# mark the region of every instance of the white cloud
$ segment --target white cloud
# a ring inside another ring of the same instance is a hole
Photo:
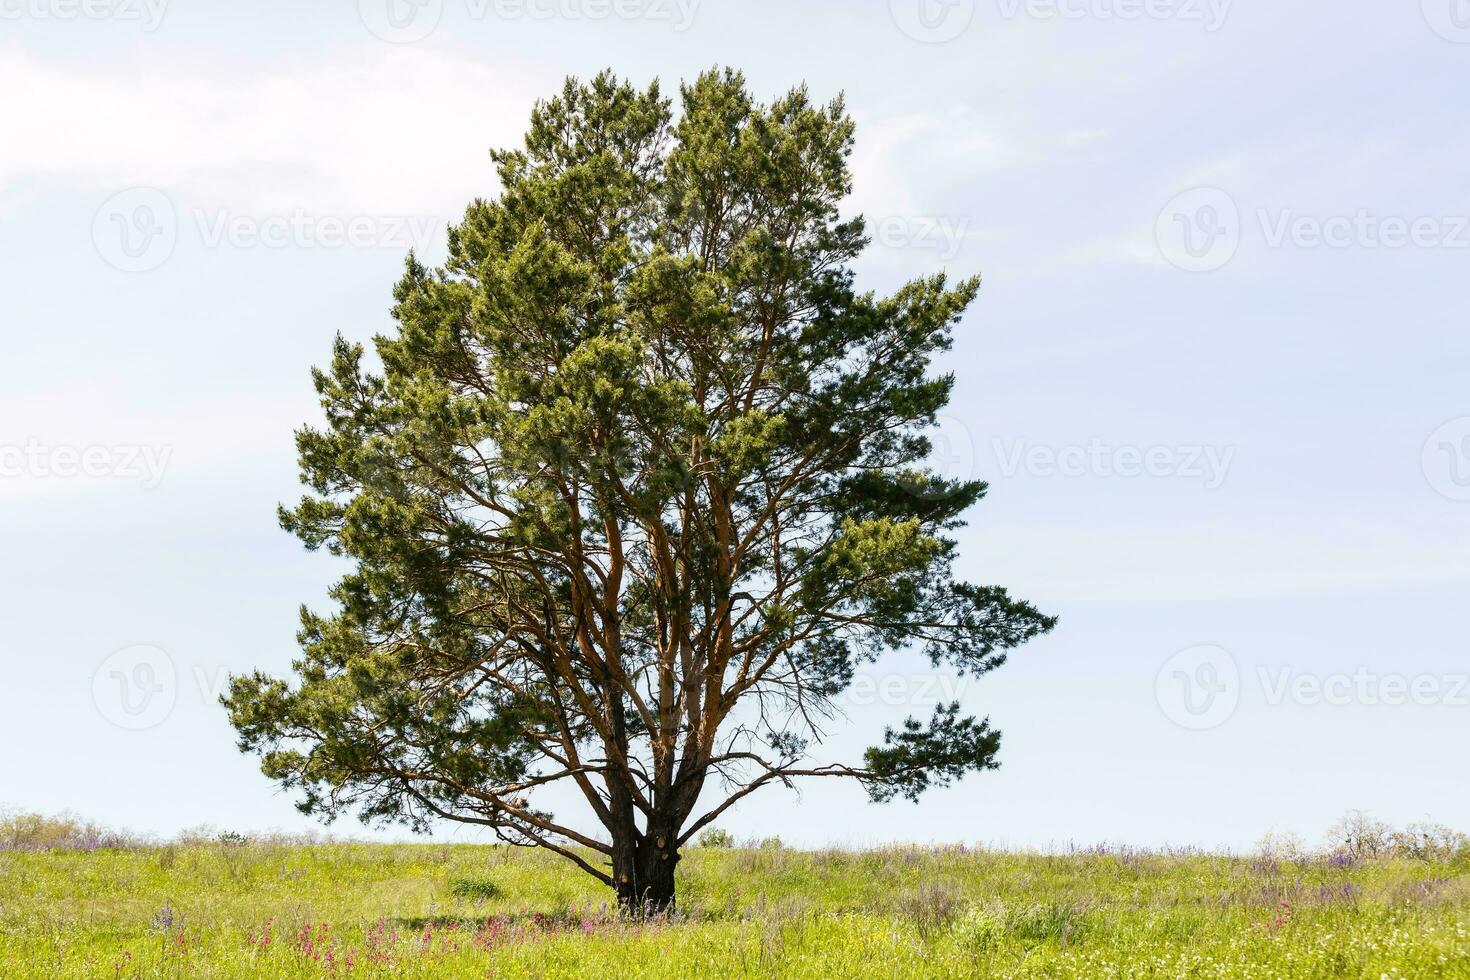
[[[161,67],[131,62],[82,69],[45,60],[14,44],[0,48],[0,91],[27,94],[0,100],[0,130],[6,134],[7,151],[0,158],[0,208],[13,207],[45,184],[93,191],[140,185],[161,187],[191,202],[253,210],[279,210],[302,206],[337,213],[458,213],[470,196],[493,193],[495,183],[487,149],[518,141],[533,98],[550,89],[550,82],[510,64],[478,61],[423,45],[400,49],[371,44],[337,52],[329,59],[283,64],[253,75],[183,64]]]
[[[1035,156],[1019,139],[992,120],[980,118],[973,113],[957,110],[948,113],[864,114],[857,117],[857,142],[852,159],[855,191],[849,201],[849,210],[874,218],[897,215],[910,216],[934,213],[935,202],[921,200],[919,193],[935,186],[934,175],[975,177],[1024,164]]]

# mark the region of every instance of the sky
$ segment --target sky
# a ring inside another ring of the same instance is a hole
[[[897,654],[862,673],[824,752],[848,760],[896,721],[954,697],[1004,731],[1000,768],[910,802],[875,805],[846,780],[759,792],[720,821],[732,834],[812,845],[951,840],[1043,848],[1106,843],[1246,849],[1267,830],[1315,838],[1351,808],[1397,823],[1434,820],[1469,830],[1470,659],[1465,627],[1470,567],[1470,181],[1470,4],[1463,0],[538,0],[259,0],[0,0],[0,720],[0,803],[164,835],[201,824],[238,830],[315,828],[236,746],[218,696],[230,672],[289,672],[299,604],[320,608],[341,566],[277,528],[275,505],[299,496],[291,431],[319,416],[308,376],[338,332],[361,341],[390,328],[391,287],[410,247],[432,262],[467,202],[497,193],[488,149],[518,144],[534,101],[603,68],[670,87],[712,65],[737,66],[765,99],[804,82],[818,100],[843,94],[858,126],[850,213],[867,217],[875,241],[856,269],[880,293],[937,269],[984,276],[984,288],[939,365],[958,380],[936,442],[935,466],[991,483],[960,537],[964,577],[1007,586],[1061,621],[984,679],[963,682]],[[336,832],[399,838],[346,820]]]

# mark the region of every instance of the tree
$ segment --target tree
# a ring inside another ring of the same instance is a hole
[[[859,779],[875,802],[906,797],[995,765],[1000,733],[951,704],[888,732],[858,763],[819,762],[819,744],[858,665],[907,647],[967,675],[983,675],[1055,621],[1000,589],[955,580],[953,530],[986,487],[925,471],[929,429],[954,380],[927,370],[979,288],[978,279],[920,278],[885,299],[855,290],[850,264],[866,243],[862,219],[840,220],[854,130],[840,100],[815,106],[803,87],[763,106],[752,99],[740,74],[724,69],[681,87],[678,119],[656,84],[642,91],[606,72],[535,106],[523,149],[493,152],[503,190],[497,200],[475,200],[449,235],[447,264],[431,271],[411,256],[394,292],[396,335],[374,338],[378,367],[339,335],[330,367],[313,373],[327,425],[296,434],[306,497],[280,520],[308,546],[352,559],[328,617],[305,610],[294,684],[259,673],[233,678],[225,702],[243,750],[262,754],[264,773],[300,795],[299,809],[329,818],[354,808],[365,821],[401,821],[420,831],[438,819],[485,826],[508,842],[551,848],[614,889],[625,909],[661,909],[671,904],[680,845],[759,787],[820,775]],[[551,785],[575,786],[603,831],[584,833],[532,801]]]

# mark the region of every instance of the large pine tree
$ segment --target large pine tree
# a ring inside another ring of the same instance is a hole
[[[672,902],[679,847],[738,800],[765,785],[818,776],[857,778],[878,802],[948,784],[967,771],[994,768],[1000,733],[951,704],[889,731],[858,762],[821,758],[821,727],[861,663],[908,648],[965,675],[982,675],[1055,621],[999,588],[955,581],[953,531],[985,485],[925,472],[926,432],[949,397],[953,378],[928,371],[980,284],[933,274],[881,299],[855,289],[850,264],[866,243],[862,220],[840,220],[854,131],[840,101],[815,106],[802,88],[763,106],[728,69],[681,87],[677,118],[656,84],[642,91],[605,73],[536,106],[522,149],[495,152],[501,196],[473,202],[450,234],[447,264],[430,270],[411,258],[394,294],[397,333],[374,340],[379,367],[365,367],[362,348],[338,338],[330,367],[314,373],[327,424],[296,435],[308,495],[281,520],[308,545],[351,558],[355,568],[333,589],[334,615],[303,612],[302,654],[291,682],[258,674],[234,678],[225,700],[244,750],[261,753],[266,774],[299,793],[303,811],[428,826],[438,819],[488,826],[508,841],[551,848],[614,888],[625,908],[662,909]],[[541,788],[574,785],[602,830],[585,833],[535,803]]]

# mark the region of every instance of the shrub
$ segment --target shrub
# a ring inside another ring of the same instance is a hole
[[[1374,819],[1363,810],[1354,810],[1341,819],[1327,833],[1327,845],[1332,853],[1346,855],[1356,860],[1372,859],[1384,856],[1389,852],[1393,829],[1388,824]]]
[[[1267,862],[1298,861],[1307,856],[1307,850],[1301,837],[1295,833],[1285,832],[1269,831],[1257,842],[1257,853],[1262,860]]]
[[[458,897],[479,901],[492,899],[502,894],[500,889],[491,879],[473,876],[456,876],[450,879],[449,886],[451,893]]]
[[[714,827],[709,827],[702,832],[696,840],[696,846],[703,848],[731,848],[734,842],[731,834],[727,831]]]
[[[119,848],[135,846],[140,842],[125,834],[111,831],[67,813],[51,816],[32,813],[8,813],[0,813],[0,851],[89,851],[105,848]]]
[[[1417,823],[1390,835],[1389,843],[1395,855],[1409,859],[1425,861],[1451,860],[1470,851],[1470,837],[1439,824]]]

